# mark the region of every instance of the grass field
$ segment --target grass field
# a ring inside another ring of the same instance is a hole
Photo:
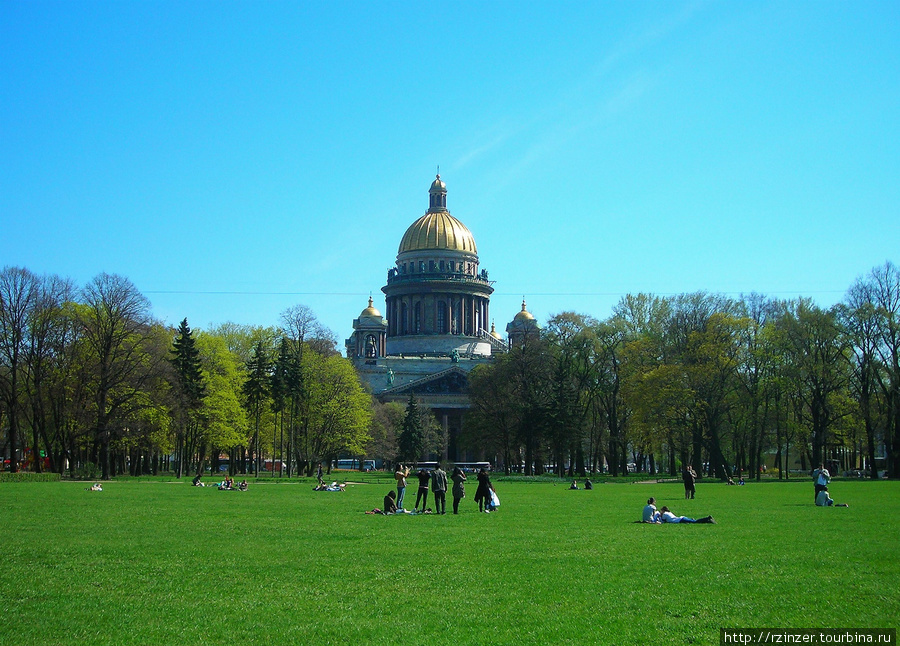
[[[695,501],[685,501],[679,484],[600,484],[592,491],[568,491],[565,484],[494,480],[503,506],[494,514],[477,514],[472,481],[459,515],[373,516],[362,513],[380,504],[392,481],[378,475],[341,493],[314,493],[308,481],[252,483],[249,492],[225,492],[158,480],[109,482],[101,493],[85,492],[85,483],[0,484],[0,609],[0,644],[457,644],[719,644],[719,627],[850,628],[896,628],[900,614],[900,482],[835,482],[830,488],[835,499],[850,508],[815,508],[812,482],[747,484],[744,488],[700,483]],[[646,525],[633,523],[650,495],[679,514],[716,517],[717,525]],[[415,487],[407,490],[407,507],[414,501]]]

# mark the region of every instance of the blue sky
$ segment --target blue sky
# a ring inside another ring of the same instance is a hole
[[[523,296],[540,321],[566,309],[605,318],[624,293],[759,292],[783,298],[804,295],[826,306],[840,300],[854,279],[887,260],[900,262],[900,3],[894,2],[163,2],[53,2],[8,0],[0,4],[0,263],[68,277],[82,285],[101,271],[126,275],[151,300],[156,317],[174,325],[186,316],[194,329],[225,322],[273,326],[284,309],[302,302],[343,341],[371,293],[383,311],[382,288],[404,231],[428,208],[427,192],[438,165],[448,188],[448,207],[475,235],[481,262],[496,282],[490,312],[501,330],[518,310]]]

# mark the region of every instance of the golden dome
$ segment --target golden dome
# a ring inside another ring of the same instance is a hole
[[[446,184],[440,179],[440,175],[437,174],[436,178],[433,182],[430,188],[429,192],[435,192],[437,191],[446,192]]]
[[[425,250],[449,250],[477,254],[477,249],[473,235],[464,224],[445,211],[427,212],[408,228],[401,241],[398,253]]]
[[[519,321],[534,320],[534,316],[526,310],[526,303],[524,299],[523,299],[521,311],[514,316],[514,321]]]
[[[502,340],[502,338],[499,333],[496,332],[494,321],[492,321],[490,335],[496,339],[498,340]]]
[[[380,320],[382,318],[382,314],[373,306],[373,300],[370,295],[368,303],[368,307],[363,310],[358,318],[375,318]]]

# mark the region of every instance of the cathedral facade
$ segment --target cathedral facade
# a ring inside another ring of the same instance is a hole
[[[507,344],[490,323],[490,297],[494,290],[486,269],[481,268],[475,239],[470,230],[447,209],[447,186],[437,175],[429,190],[429,206],[424,215],[410,225],[401,239],[394,265],[388,271],[386,284],[382,288],[385,298],[385,315],[375,308],[372,297],[353,324],[353,334],[346,341],[346,355],[354,364],[362,380],[379,400],[406,403],[413,394],[422,405],[431,408],[444,429],[449,442],[442,459],[454,461],[474,461],[483,457],[466,450],[458,441],[469,403],[467,374],[477,366],[491,362],[493,357],[507,350]],[[539,328],[523,302],[522,310],[507,327],[511,340],[525,328]]]

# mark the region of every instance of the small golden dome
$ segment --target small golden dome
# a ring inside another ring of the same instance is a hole
[[[514,316],[514,321],[534,320],[534,316],[526,310],[526,303],[524,299],[523,299],[521,311]]]
[[[381,319],[382,315],[373,305],[373,300],[370,295],[368,302],[368,307],[363,310],[358,318],[374,318]]]
[[[491,326],[490,335],[496,339],[498,340],[502,340],[501,336],[496,331],[494,321],[492,321]]]
[[[445,211],[427,212],[408,228],[401,241],[398,253],[425,250],[447,250],[465,252],[477,255],[477,249],[473,235],[464,224]]]
[[[446,192],[446,184],[440,179],[440,175],[438,173],[430,188],[428,192]]]

